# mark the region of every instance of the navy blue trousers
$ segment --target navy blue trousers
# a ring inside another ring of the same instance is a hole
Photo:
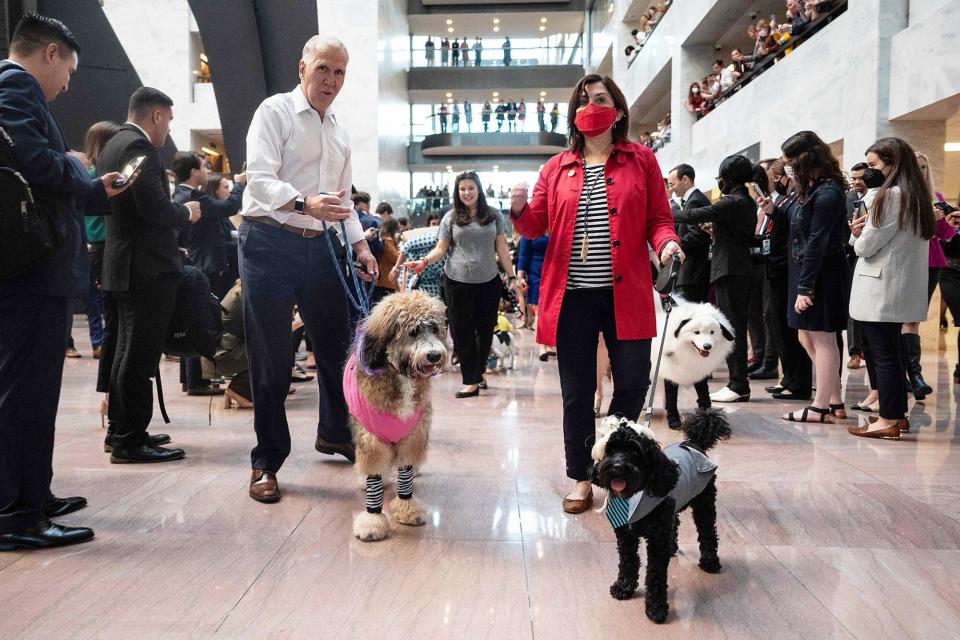
[[[67,331],[71,317],[71,301],[66,298],[47,296],[10,294],[0,297],[0,533],[10,533],[35,526],[43,519],[41,508],[50,491],[55,424],[61,387]]]
[[[249,364],[257,444],[251,452],[251,468],[277,472],[291,451],[291,439],[284,406],[289,387],[293,356],[290,348],[293,307],[297,305],[315,354],[319,392],[318,435],[329,442],[344,443],[352,440],[347,421],[348,414],[342,388],[342,373],[352,338],[346,295],[336,272],[338,267],[324,237],[306,238],[266,224],[247,220],[239,228],[239,250],[246,351]]]

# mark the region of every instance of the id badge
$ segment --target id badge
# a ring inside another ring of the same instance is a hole
[[[761,251],[763,256],[769,256],[771,253],[771,240],[768,236],[762,239],[762,246]]]

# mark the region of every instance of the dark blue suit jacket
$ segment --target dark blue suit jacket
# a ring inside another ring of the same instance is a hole
[[[223,238],[221,221],[238,213],[242,205],[243,185],[236,183],[227,199],[222,200],[212,197],[204,191],[182,183],[177,185],[172,200],[181,204],[191,201],[198,201],[201,208],[201,219],[195,223],[183,225],[180,230],[180,244],[187,248],[189,257],[193,265],[206,274],[217,273],[228,269],[225,245]]]
[[[33,76],[14,63],[3,61],[0,65],[0,122],[14,142],[13,155],[16,168],[30,184],[34,191],[42,192],[62,204],[62,215],[57,219],[64,239],[58,251],[39,267],[17,278],[0,281],[0,294],[45,295],[60,297],[77,297],[89,288],[88,262],[82,243],[83,211],[85,206],[92,211],[107,208],[106,195],[102,183],[89,177],[81,162],[64,154],[67,148],[58,124],[50,111],[40,86]]]
[[[358,217],[364,232],[371,228],[380,228],[380,222],[379,218],[368,213],[358,211]],[[382,240],[378,239],[367,241],[369,249],[375,258],[379,259],[383,252],[384,248]]]

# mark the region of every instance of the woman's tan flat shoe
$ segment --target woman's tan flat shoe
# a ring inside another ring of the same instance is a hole
[[[565,497],[563,500],[563,509],[566,513],[575,514],[584,513],[593,506],[593,496],[592,489],[585,499],[573,499]]]
[[[867,438],[900,440],[901,429],[898,423],[892,426],[885,428],[871,431],[862,427],[849,427],[848,432],[853,435]]]
[[[901,433],[910,433],[910,424],[908,419],[904,418],[897,421],[897,425],[899,428]],[[868,416],[868,424],[874,424],[879,420],[879,416]]]

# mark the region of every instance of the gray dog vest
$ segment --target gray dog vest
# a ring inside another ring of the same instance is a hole
[[[675,509],[679,510],[701,493],[716,473],[717,465],[701,452],[682,443],[675,443],[664,448],[663,453],[678,465],[679,473],[678,481],[668,495],[675,499]],[[656,497],[640,491],[628,500],[616,497],[610,497],[607,507],[607,517],[614,529],[629,523],[637,522],[652,511],[666,496]]]

